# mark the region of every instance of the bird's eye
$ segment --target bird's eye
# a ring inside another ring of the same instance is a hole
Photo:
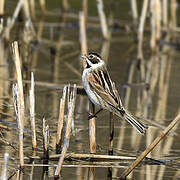
[[[93,57],[93,55],[90,55],[89,58],[92,59]]]

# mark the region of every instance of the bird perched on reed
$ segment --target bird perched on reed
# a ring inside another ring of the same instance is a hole
[[[82,59],[84,66],[84,68],[82,76],[83,85],[86,92],[91,102],[95,105],[102,109],[105,109],[116,114],[117,116],[122,118],[124,119],[136,129],[140,134],[144,134],[147,128],[147,126],[141,122],[127,110],[124,107],[122,103],[114,82],[112,82],[112,81],[106,67],[105,63],[101,57],[96,53],[90,53],[86,55],[82,55],[81,59]]]

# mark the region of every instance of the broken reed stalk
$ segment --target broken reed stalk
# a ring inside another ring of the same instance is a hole
[[[23,145],[23,140],[24,122],[24,103],[23,86],[22,80],[21,67],[20,58],[19,54],[18,45],[17,41],[13,42],[12,44],[13,58],[15,63],[17,78],[17,84],[13,86],[14,104],[18,126],[19,134],[19,148],[20,166],[22,170],[24,167],[24,162]]]
[[[96,119],[97,118],[93,117],[89,119],[89,133],[90,149],[90,153],[95,154],[96,152]],[[92,114],[92,117],[95,113],[95,106],[89,99],[89,113],[90,117]]]
[[[86,32],[85,17],[84,12],[80,12],[79,14],[80,28],[80,33],[79,37],[80,35],[81,50],[82,54],[87,54],[87,43]]]
[[[108,28],[105,14],[103,10],[103,1],[101,0],[96,0],[97,4],[97,7],[100,20],[101,28],[103,35],[103,36],[107,41],[110,37],[110,36]]]
[[[4,6],[5,2],[4,4],[5,1],[4,0],[0,0],[0,16],[1,18],[4,14]]]
[[[63,145],[61,157],[59,159],[58,165],[55,171],[55,178],[58,178],[59,177],[62,166],[67,150],[69,146],[70,137],[72,121],[74,113],[75,105],[75,104],[77,89],[75,84],[72,93],[71,91],[70,97],[68,103],[68,115],[66,129],[64,140],[64,144]]]
[[[57,154],[61,152],[61,148],[62,134],[63,125],[64,117],[65,107],[66,97],[67,91],[67,87],[66,85],[63,89],[63,94],[61,99],[60,100],[59,116],[58,121],[57,133],[56,138],[56,152]]]
[[[9,158],[9,154],[7,153],[5,153],[4,156],[4,165],[1,177],[1,180],[6,180],[7,178],[7,170],[8,168],[7,167]]]
[[[144,27],[146,17],[147,11],[149,0],[144,0],[143,3],[142,11],[141,14],[139,26],[138,31],[138,59],[143,59],[143,54],[142,50],[143,46],[142,48],[143,44],[143,41]]]
[[[152,151],[155,147],[169,132],[180,120],[180,114],[176,116],[176,117],[168,126],[153,142],[147,147],[145,151],[140,154],[140,156],[138,156],[138,157],[122,174],[120,178],[121,179],[125,179],[132,171],[147,155],[148,154]]]
[[[17,84],[13,84],[13,95],[14,107],[17,121],[19,134],[19,151],[20,167],[22,169],[24,169],[24,160],[23,145],[23,130],[22,117],[20,112],[21,112],[20,108],[21,109],[19,101],[20,101],[20,100]]]
[[[115,160],[120,161],[129,161],[136,160],[136,157],[134,156],[120,156],[112,155],[114,156],[109,155],[105,155],[91,154],[80,154],[70,153],[66,153],[65,158],[66,160],[70,160],[72,159],[76,160],[80,160],[95,161],[93,160],[100,161],[112,161],[110,160],[117,161]],[[61,154],[52,154],[54,155],[49,155],[49,160],[54,160],[58,159],[63,155]],[[23,159],[28,160],[32,159],[36,160],[40,160],[43,158],[39,156],[32,156],[30,157],[26,157]]]
[[[109,155],[113,155],[113,145],[114,131],[114,121],[113,114],[111,111],[110,113],[109,128],[109,148],[108,153]]]
[[[15,40],[12,44],[13,57],[16,69],[17,80],[18,90],[18,95],[19,99],[18,103],[19,107],[20,108],[18,113],[20,114],[21,119],[20,119],[22,122],[21,121],[23,130],[24,128],[24,101],[23,86],[22,78],[21,67],[21,63],[19,53],[18,46],[18,42],[16,41]]]
[[[43,120],[43,146],[44,152],[43,156],[45,160],[44,160],[43,164],[44,162],[46,164],[49,158],[49,127],[50,126],[46,125],[46,121],[44,117]]]
[[[31,73],[31,86],[29,91],[29,95],[30,109],[29,107],[30,113],[31,128],[32,130],[32,146],[33,150],[36,150],[37,146],[36,138],[36,134],[35,119],[35,102],[34,87],[34,76],[32,71]]]

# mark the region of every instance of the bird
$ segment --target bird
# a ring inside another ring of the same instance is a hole
[[[119,117],[124,119],[137,130],[140,134],[144,135],[148,127],[148,126],[143,123],[128,111],[123,105],[119,94],[115,86],[115,84],[111,79],[105,63],[101,56],[94,52],[90,52],[90,53],[82,55],[81,56],[82,63],[83,65],[82,80],[84,89],[87,94],[90,101],[98,108],[107,110],[110,112],[112,112]]]

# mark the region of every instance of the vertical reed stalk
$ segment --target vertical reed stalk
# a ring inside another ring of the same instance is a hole
[[[4,15],[4,7],[5,1],[4,0],[0,0],[0,17]]]
[[[131,6],[133,21],[134,25],[137,25],[138,15],[137,5],[137,1],[135,0],[131,0]]]
[[[62,134],[63,125],[64,117],[65,107],[66,97],[67,91],[67,87],[66,85],[63,89],[63,95],[61,99],[60,100],[59,116],[58,121],[57,133],[56,138],[56,153],[60,153],[61,152],[61,148]]]
[[[59,177],[62,166],[67,150],[69,146],[70,137],[72,121],[74,114],[75,104],[77,89],[76,85],[74,85],[73,92],[71,92],[70,97],[68,103],[68,115],[66,129],[64,140],[64,142],[62,150],[62,154],[60,158],[59,159],[58,165],[55,171],[55,178],[58,178]]]
[[[0,34],[1,34],[4,28],[4,19],[2,18],[0,18]],[[0,44],[2,46],[1,44],[3,43]]]
[[[171,0],[170,6],[171,18],[171,26],[175,29],[177,26],[177,1],[175,0]]]
[[[156,25],[157,29],[156,36],[156,42],[159,42],[161,35],[161,27],[162,13],[161,6],[162,8],[162,2],[160,0],[156,0],[156,10],[157,14],[156,19]]]
[[[20,166],[22,170],[24,167],[24,162],[23,145],[23,139],[24,121],[24,101],[23,88],[22,77],[21,70],[20,57],[19,55],[18,44],[16,40],[14,43],[12,43],[13,58],[15,63],[16,68],[17,80],[17,85],[15,85],[13,86],[14,100],[14,104],[16,112],[17,122],[18,122],[19,136],[19,148]]]
[[[84,21],[86,27],[87,22],[88,12],[88,0],[83,0],[83,5],[81,6],[83,6],[82,10],[83,8],[84,19],[85,23]]]
[[[109,128],[109,148],[108,153],[109,155],[113,155],[113,145],[114,131],[114,121],[113,114],[111,111],[110,113]]]
[[[95,154],[96,152],[96,119],[95,117],[91,117],[93,118],[89,119],[89,132],[90,148],[90,153]],[[95,105],[89,101],[89,114],[90,116],[95,114]]]
[[[35,13],[35,0],[30,0],[30,8],[32,17],[34,20],[36,16]]]
[[[45,0],[40,0],[39,3],[40,3],[40,7],[43,13],[47,12],[46,11],[46,4]]]
[[[20,167],[23,171],[24,167],[24,161],[23,146],[23,126],[22,122],[23,122],[22,118],[23,118],[21,113],[20,98],[18,89],[17,84],[13,84],[13,95],[14,107],[17,121],[19,134],[19,155],[20,163]]]
[[[87,54],[87,45],[86,32],[85,17],[84,12],[80,12],[79,14],[80,28],[80,36],[81,50],[82,54]]]
[[[4,165],[1,177],[0,179],[2,180],[6,180],[7,178],[7,172],[8,166],[7,168],[9,158],[9,154],[7,153],[5,153],[4,156]]]
[[[62,1],[63,9],[67,11],[70,7],[69,2],[68,4],[68,0],[64,0]]]
[[[43,120],[43,142],[44,156],[43,154],[44,159],[44,163],[47,164],[49,157],[49,127],[50,126],[46,125],[46,121],[44,117]]]
[[[34,76],[32,71],[31,73],[31,85],[29,93],[30,109],[30,119],[31,123],[32,135],[32,146],[33,150],[36,150],[37,146],[36,138],[36,134],[35,119],[35,101],[34,86]]]
[[[155,1],[157,0],[151,0],[150,7],[150,11],[152,15],[151,18],[151,37],[150,44],[152,52],[154,52],[156,44],[156,28],[155,24],[156,20],[156,14]]]
[[[28,0],[24,0],[23,7],[23,9],[26,19],[31,19],[30,15],[29,2]]]
[[[162,4],[163,2],[162,9],[162,18],[164,27],[167,31],[168,21],[168,0],[163,0]]]
[[[142,50],[143,42],[144,26],[146,17],[147,11],[149,0],[144,0],[143,3],[142,11],[141,13],[140,22],[138,30],[138,42],[139,40],[138,45],[138,59],[143,59],[143,54]]]
[[[109,37],[109,32],[108,28],[105,14],[103,10],[103,1],[101,0],[96,0],[97,4],[98,12],[100,20],[102,33],[103,33],[103,37],[107,40],[111,37]]]
[[[16,41],[15,40],[12,44],[13,57],[16,69],[17,81],[18,88],[19,102],[18,101],[20,109],[19,110],[21,111],[17,112],[20,114],[21,118],[20,120],[23,122],[21,122],[22,124],[22,129],[24,129],[24,101],[23,86],[22,78],[21,67],[21,63],[19,53],[18,46],[18,42]]]

